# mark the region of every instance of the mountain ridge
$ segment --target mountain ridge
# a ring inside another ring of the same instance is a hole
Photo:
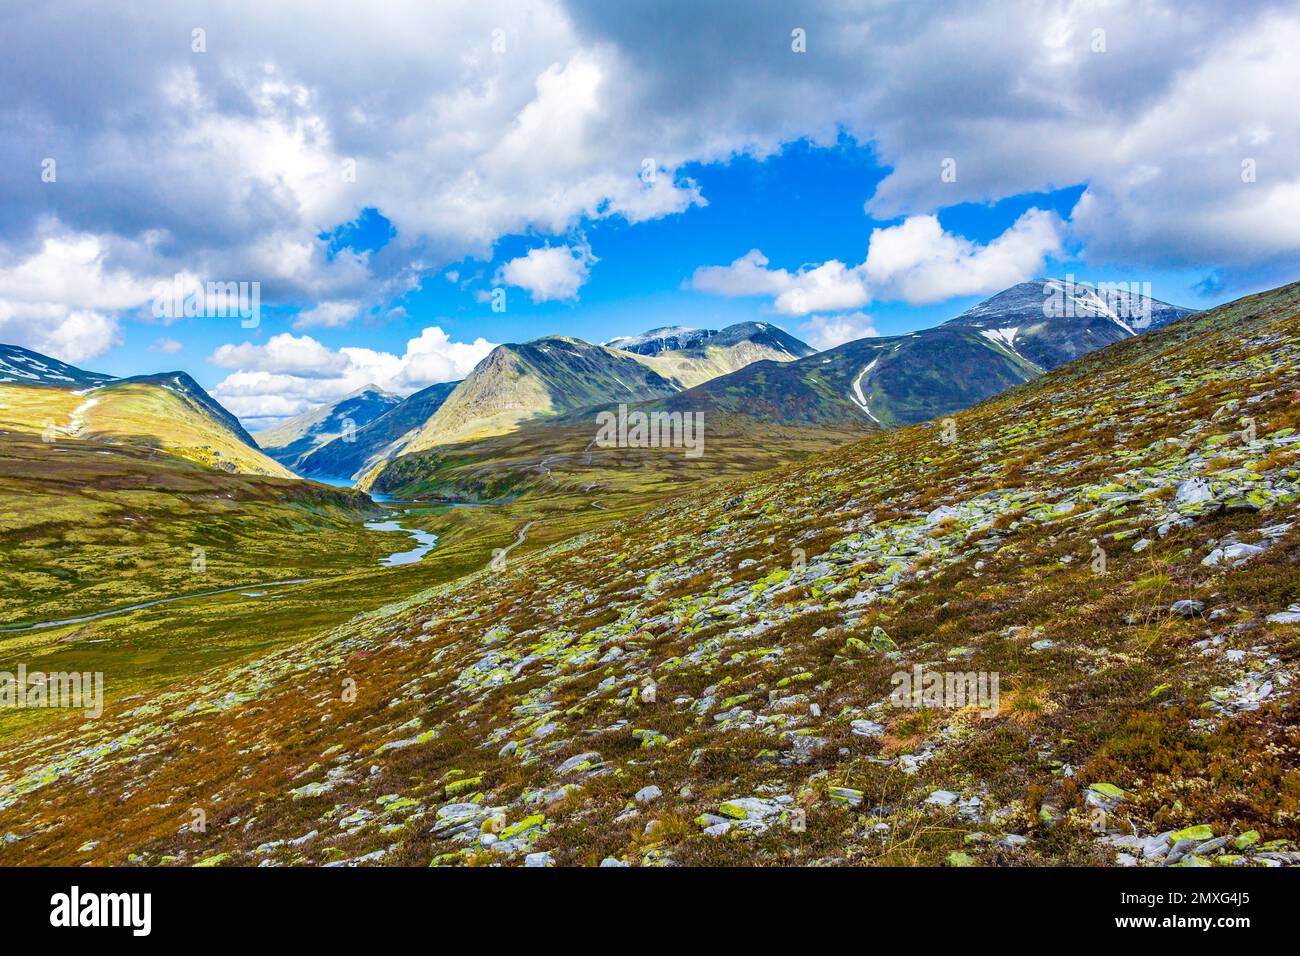
[[[118,378],[87,371],[21,347],[0,344],[0,427],[44,435],[51,443],[62,438],[94,437],[159,450],[219,470],[283,478],[297,478],[289,469],[263,453],[241,422],[183,370]]]
[[[301,465],[311,454],[330,442],[345,436],[345,431],[352,434],[404,401],[401,397],[385,392],[377,386],[368,384],[332,402],[316,406],[273,427],[255,432],[252,436],[264,452],[290,469],[301,473]]]

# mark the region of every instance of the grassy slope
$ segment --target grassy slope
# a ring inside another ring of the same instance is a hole
[[[291,479],[293,473],[241,439],[243,437],[192,398],[178,390],[142,381],[126,381],[102,387],[80,396],[63,389],[34,386],[0,385],[0,429],[31,435],[53,435],[58,439],[72,437],[93,438],[158,451],[221,470]]]
[[[214,472],[168,456],[149,457],[144,451],[98,441],[61,440],[48,444],[17,433],[5,433],[0,458],[0,626],[73,616],[171,595],[268,580],[307,576],[312,572],[348,567],[353,538],[369,540],[356,529],[360,515],[373,508],[365,497],[299,482]],[[205,550],[205,572],[192,571],[196,546]],[[362,550],[382,554],[383,544],[370,542]]]
[[[1102,825],[1143,834],[1201,823],[1228,837],[1255,828],[1263,840],[1245,853],[1206,850],[1206,861],[1261,863],[1300,837],[1300,721],[1291,691],[1298,627],[1265,620],[1300,597],[1294,567],[1300,556],[1300,480],[1292,431],[1300,422],[1300,287],[1288,287],[1114,346],[957,416],[956,443],[923,426],[884,433],[770,477],[746,478],[605,526],[566,544],[429,591],[244,667],[212,673],[82,728],[71,718],[47,738],[17,742],[0,760],[0,830],[22,837],[0,851],[7,862],[322,862],[363,857],[393,864],[518,862],[524,849],[550,849],[558,862],[594,864],[609,854],[636,863],[940,863],[959,850],[978,863],[1105,863],[1116,849],[1093,828],[1082,788],[1103,781],[1127,792]],[[998,714],[892,706],[890,674],[915,665],[1001,674],[1003,702]],[[508,853],[478,850],[475,811],[463,842],[436,810],[471,799],[502,809]],[[1264,540],[1265,527],[1277,538],[1263,555],[1235,569],[1201,564],[1214,542]],[[702,812],[749,816],[771,807],[766,821],[715,839],[692,820]],[[1177,502],[1174,491],[1194,475],[1210,482],[1215,506]],[[965,815],[923,802],[940,787],[981,802]],[[664,790],[661,799],[628,815],[629,797],[651,781]],[[1214,619],[1170,615],[1178,598],[1202,599]],[[176,832],[194,806],[208,812],[206,833]],[[1239,708],[1264,677],[1273,689],[1256,710]],[[659,682],[657,703],[639,703],[639,687],[651,674]],[[1094,538],[1110,556],[1104,575],[1089,567]],[[808,814],[802,833],[785,824],[796,804]],[[1248,412],[1260,437],[1248,445],[1238,433]],[[854,735],[852,720],[878,722],[880,734]],[[344,679],[357,681],[356,702],[340,699]],[[568,757],[595,752],[565,774],[558,769]]]
[[[531,419],[544,418],[604,401],[607,396],[626,391],[630,401],[671,393],[674,386],[636,359],[640,357],[562,336],[550,336],[519,345],[500,345],[466,377],[406,446],[414,452],[445,444],[508,433]]]
[[[788,428],[756,423],[725,413],[707,416],[702,456],[691,458],[681,448],[617,449],[592,446],[597,429],[594,409],[571,414],[552,424],[530,424],[509,435],[441,447],[397,458],[380,474],[373,486],[377,490],[405,497],[433,496],[456,500],[478,501],[542,495],[570,496],[608,507],[622,499],[638,499],[644,504],[684,490],[688,485],[734,478],[796,461],[861,436],[866,429]]]

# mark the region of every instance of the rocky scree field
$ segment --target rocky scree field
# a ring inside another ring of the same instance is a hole
[[[252,662],[210,671],[159,694],[114,706],[98,722],[70,718],[0,755],[0,863],[173,865],[971,865],[1284,866],[1300,861],[1300,727],[1295,690],[1300,613],[1300,400],[1300,284],[1238,301],[1096,352],[946,421],[881,433],[785,470],[709,489],[402,600]],[[892,703],[893,675],[916,667],[1000,675],[998,708],[911,708]],[[188,826],[197,808],[207,816],[201,833]]]

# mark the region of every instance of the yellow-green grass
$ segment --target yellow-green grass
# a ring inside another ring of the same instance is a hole
[[[81,396],[62,389],[23,385],[0,385],[0,428],[19,433],[43,436],[54,444],[67,438],[96,439],[106,443],[125,444],[178,457],[221,470],[289,479],[296,477],[290,471],[241,439],[237,434],[184,394],[156,383],[128,382],[92,389]]]

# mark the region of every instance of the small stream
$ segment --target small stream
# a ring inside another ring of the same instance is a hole
[[[405,526],[398,515],[392,518],[372,520],[365,523],[364,527],[368,530],[380,532],[404,532],[414,539],[416,547],[395,552],[381,559],[378,563],[384,567],[392,567],[410,564],[420,561],[436,546],[438,539],[436,534],[417,528]],[[371,499],[378,504],[399,504],[408,502],[380,493],[368,492]],[[336,487],[352,488],[356,486],[353,479],[339,478],[337,479],[312,479]],[[460,503],[446,502],[447,506],[455,507]]]
[[[247,584],[158,599],[66,619],[0,627],[0,634],[33,630],[94,621],[164,604],[214,596],[238,591],[249,597],[262,597],[266,593],[258,589],[310,583],[320,580],[316,578],[303,578]],[[379,532],[403,532],[413,539],[417,546],[389,554],[378,562],[381,567],[395,567],[415,563],[424,558],[437,545],[438,535],[418,528],[406,527],[399,516],[408,508],[391,518],[366,521],[364,526],[367,530]],[[400,504],[408,502],[378,493],[370,493],[371,499],[378,504]],[[355,483],[347,479],[316,480],[321,483],[339,487],[353,487]],[[474,503],[439,502],[449,507],[469,506]]]
[[[380,560],[380,566],[391,567],[413,563],[420,560],[435,547],[438,539],[436,534],[415,528],[406,528],[398,519],[374,520],[365,523],[364,527],[370,531],[393,532],[401,531],[411,535],[417,543],[416,547],[409,550],[395,552]]]

